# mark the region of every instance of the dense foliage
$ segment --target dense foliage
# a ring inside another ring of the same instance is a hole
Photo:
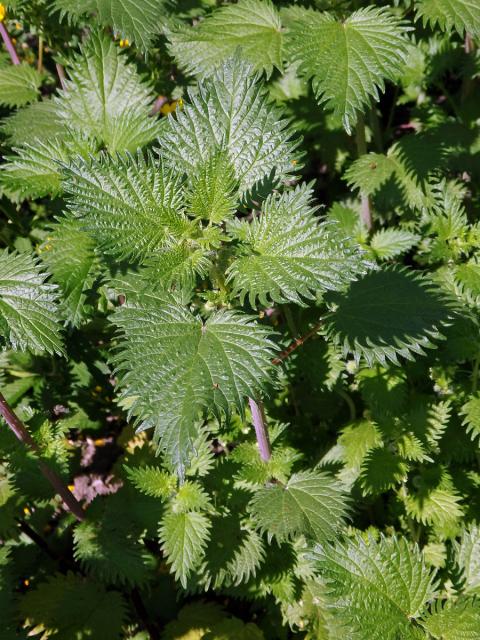
[[[0,7],[0,134],[4,150],[0,186],[0,639],[124,640],[476,640],[480,639],[480,9],[479,0],[284,0],[243,0],[223,4],[209,0],[14,0]]]

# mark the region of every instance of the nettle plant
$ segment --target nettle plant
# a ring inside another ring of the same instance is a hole
[[[10,58],[0,58],[0,102],[20,109],[3,120],[2,135],[10,149],[1,171],[2,211],[10,219],[0,236],[0,333],[3,339],[0,450],[0,611],[5,637],[102,638],[256,638],[472,640],[480,636],[478,458],[480,423],[478,310],[480,297],[478,194],[480,5],[465,0],[401,2],[393,6],[275,6],[266,0],[246,0],[212,9],[199,2],[192,27],[189,10],[152,2],[12,2],[39,41],[38,68],[20,59],[5,22],[0,27]],[[309,163],[320,153],[342,178],[322,205]],[[162,66],[167,55],[192,83],[184,90],[179,79],[171,101],[155,95],[153,87],[180,72]],[[158,612],[158,598],[187,600],[176,621]],[[60,87],[43,67],[44,41],[53,49]],[[401,109],[412,112],[406,135],[396,135],[392,122]],[[56,40],[63,29],[65,42],[83,39],[73,56]],[[100,467],[91,462],[106,442],[111,449]],[[379,102],[386,87],[393,97],[386,117]],[[139,55],[125,53],[133,41]]]

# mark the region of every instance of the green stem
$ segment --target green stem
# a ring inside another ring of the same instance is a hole
[[[356,417],[356,410],[355,405],[352,399],[348,393],[347,393],[342,389],[336,389],[337,394],[345,401],[348,406],[350,413],[350,420],[351,422],[355,421]]]
[[[367,148],[365,130],[365,123],[363,115],[359,115],[358,119],[355,136],[358,157],[361,157],[367,153]],[[371,205],[369,196],[361,194],[361,209],[360,216],[368,231],[371,231],[373,225],[372,220]]]
[[[377,151],[381,153],[383,152],[383,143],[381,130],[380,123],[377,111],[375,107],[372,107],[369,112],[369,120],[373,135],[373,138]]]

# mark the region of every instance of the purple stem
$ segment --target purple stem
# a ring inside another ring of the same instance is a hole
[[[44,476],[63,500],[68,510],[80,521],[84,520],[85,516],[84,512],[80,504],[57,473],[47,465],[47,463],[40,458],[38,462],[40,470]],[[0,412],[7,424],[19,441],[36,454],[39,455],[40,451],[37,444],[29,433],[24,425],[13,411],[7,402],[4,396],[0,392]]]
[[[271,447],[268,434],[268,429],[265,416],[263,404],[260,400],[256,401],[252,398],[249,398],[249,402],[254,426],[261,459],[265,462],[268,462],[271,458]]]
[[[0,22],[0,34],[4,42],[8,52],[14,65],[20,65],[20,60],[18,56],[17,52],[12,42],[5,26],[3,22]]]
[[[64,68],[61,64],[57,63],[56,64],[56,69],[59,79],[62,90],[66,91],[67,90],[66,77]]]

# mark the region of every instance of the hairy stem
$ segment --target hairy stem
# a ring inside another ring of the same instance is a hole
[[[357,153],[359,157],[367,153],[367,149],[365,131],[365,122],[362,114],[358,118],[355,137],[357,149]],[[361,218],[369,232],[372,228],[372,220],[371,205],[369,196],[361,194]]]
[[[40,471],[62,499],[68,510],[79,520],[83,520],[85,516],[82,507],[57,473],[46,464],[40,457],[38,460]],[[19,441],[36,454],[40,456],[40,451],[37,444],[29,433],[24,425],[10,407],[4,396],[0,392],[0,412],[9,427]]]
[[[322,322],[320,321],[315,324],[313,328],[301,337],[297,338],[284,350],[276,357],[272,359],[272,364],[277,365],[281,364],[281,362],[289,356],[289,355],[317,333],[321,326]]]
[[[268,462],[271,458],[271,447],[269,439],[268,430],[262,401],[249,398],[249,403],[252,415],[252,419],[254,426],[261,459],[265,462]]]
[[[44,42],[43,37],[44,36],[40,35],[38,41],[38,52],[37,71],[40,73],[44,72],[43,71],[43,60]]]
[[[66,90],[67,88],[65,71],[63,65],[56,63],[55,67],[56,67],[57,74],[59,79],[62,90]]]
[[[16,49],[11,40],[7,30],[3,22],[0,22],[0,34],[3,40],[7,50],[14,65],[20,65],[20,60],[17,53]]]

